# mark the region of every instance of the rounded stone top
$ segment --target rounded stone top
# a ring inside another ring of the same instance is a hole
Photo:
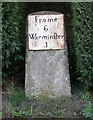
[[[40,11],[38,12],[30,13],[27,15],[54,15],[52,14],[56,15],[61,14],[63,13],[52,11]]]

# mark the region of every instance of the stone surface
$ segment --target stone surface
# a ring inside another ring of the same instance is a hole
[[[64,95],[69,96],[71,95],[70,79],[69,74],[69,69],[68,60],[67,51],[66,42],[64,39],[65,44],[64,49],[54,50],[40,50],[30,51],[28,48],[29,46],[27,42],[26,57],[26,67],[25,84],[25,91],[26,95],[30,98],[33,96],[38,97],[42,96],[53,97],[59,97]],[[41,13],[37,13],[35,14],[39,14]],[[45,13],[47,14],[46,11]],[[51,14],[53,14],[52,12]]]

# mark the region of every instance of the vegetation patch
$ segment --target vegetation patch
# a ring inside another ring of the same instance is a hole
[[[88,99],[86,98],[87,94],[88,93],[84,94],[83,93],[81,90],[82,94],[83,95],[79,96],[78,93],[73,94],[72,97],[61,97],[56,99],[52,98],[44,97],[40,99],[34,97],[30,99],[25,96],[24,91],[22,88],[15,88],[10,91],[12,92],[7,93],[3,93],[3,117],[11,118],[16,117],[51,117],[72,118],[78,118],[82,117],[89,118],[93,117],[93,112],[92,114],[93,109],[92,105],[93,105],[91,101],[89,100],[91,99],[92,101],[93,99],[91,95],[87,98],[90,98],[90,99]]]

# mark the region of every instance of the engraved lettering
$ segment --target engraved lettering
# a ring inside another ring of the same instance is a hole
[[[36,37],[36,33],[34,34],[29,34],[30,38],[31,39],[35,39]]]
[[[39,16],[35,16],[35,23],[44,23],[48,22],[51,23],[59,21],[58,20],[58,18],[39,18]]]

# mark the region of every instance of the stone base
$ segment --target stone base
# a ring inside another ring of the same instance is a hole
[[[52,97],[57,97],[55,98],[62,96],[71,96],[70,78],[69,75],[69,68],[68,63],[67,54],[66,50],[50,50],[48,51],[27,51],[26,62],[26,68],[25,85],[25,90],[26,96],[28,96],[30,98],[34,96],[35,97],[43,96]]]

